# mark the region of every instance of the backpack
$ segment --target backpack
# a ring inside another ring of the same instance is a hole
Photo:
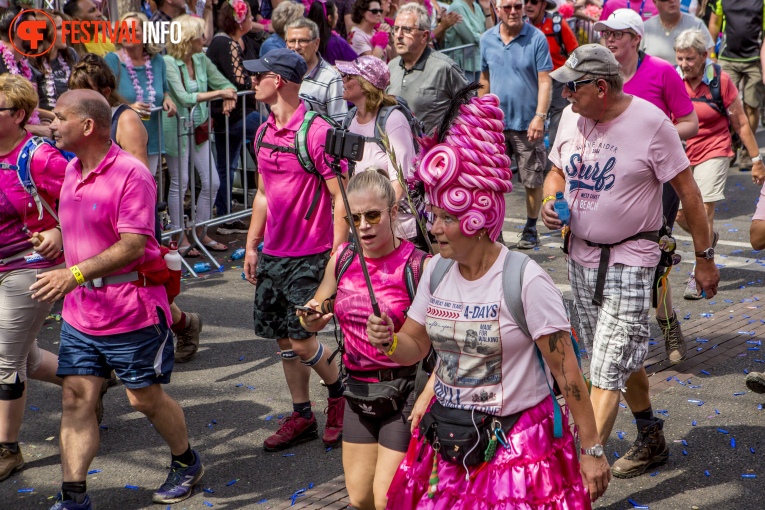
[[[324,181],[323,177],[318,171],[309,151],[307,142],[308,134],[314,121],[319,117],[335,128],[338,124],[331,118],[314,111],[308,111],[305,116],[295,136],[293,147],[281,146],[277,146],[263,141],[266,132],[268,128],[268,124],[266,122],[258,134],[254,144],[254,152],[256,157],[253,160],[257,171],[257,156],[261,147],[271,149],[271,153],[276,152],[295,154],[302,168],[308,173],[317,177],[317,187],[309,209],[304,218],[306,220],[310,219],[321,195],[321,186]]]
[[[7,163],[0,163],[0,169],[16,171],[17,175],[22,186],[29,195],[31,195],[37,207],[39,215],[37,219],[42,219],[44,210],[48,211],[57,222],[60,220],[55,212],[45,199],[39,195],[37,188],[33,180],[31,172],[31,162],[34,155],[38,148],[46,144],[56,149],[55,142],[46,138],[36,136],[32,136],[24,145],[20,150],[16,165],[12,165]],[[67,161],[70,161],[76,156],[69,152],[57,149]]]
[[[365,142],[370,143],[376,143],[384,153],[386,150],[382,141],[382,136],[386,131],[385,127],[391,113],[395,110],[400,111],[406,118],[412,131],[415,153],[419,153],[420,147],[418,139],[424,136],[424,127],[421,121],[416,118],[409,107],[407,101],[402,97],[396,95],[397,105],[382,106],[378,111],[375,121],[373,137],[365,137]],[[347,112],[342,124],[342,129],[348,130],[357,112],[357,107],[354,106]]]
[[[569,54],[565,46],[562,35],[562,29],[561,25],[563,21],[562,16],[557,12],[553,12],[551,18],[553,25],[553,34],[544,34],[548,37],[554,37],[559,47],[560,55],[566,59],[569,55]]]
[[[517,325],[526,336],[532,338],[526,322],[522,299],[522,287],[523,277],[527,263],[531,260],[527,255],[514,251],[508,251],[503,268],[502,285],[505,303]],[[432,295],[454,263],[453,260],[440,258],[435,262],[435,266],[430,278],[429,287]],[[544,375],[553,401],[554,413],[554,437],[561,438],[563,433],[562,424],[562,413],[556,399],[556,393]],[[581,369],[581,354],[576,340],[572,333],[571,339],[578,362]],[[545,362],[541,352],[535,343],[536,354],[544,374],[545,372]]]
[[[721,67],[717,64],[713,63],[711,67],[707,66],[705,72],[708,82],[711,98],[704,96],[696,98],[691,98],[692,102],[704,102],[717,112],[725,117],[728,122],[729,132],[731,137],[734,153],[741,145],[741,141],[739,136],[732,125],[728,111],[723,102],[721,91]]]

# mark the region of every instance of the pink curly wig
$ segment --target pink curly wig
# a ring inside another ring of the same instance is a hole
[[[498,97],[491,93],[479,98],[475,97],[460,107],[459,113],[450,126],[443,143],[433,145],[435,137],[423,141],[423,148],[427,150],[419,163],[415,176],[422,181],[430,204],[440,208],[459,218],[461,230],[465,235],[472,236],[485,227],[491,240],[496,241],[502,230],[505,213],[505,202],[503,194],[512,191],[510,159],[505,153],[505,147],[503,115]]]

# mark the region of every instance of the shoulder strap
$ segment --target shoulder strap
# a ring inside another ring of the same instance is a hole
[[[307,143],[308,133],[312,125],[316,118],[323,117],[317,111],[308,111],[305,116],[296,134],[294,143],[298,160],[305,171],[311,174],[316,175],[323,180],[317,170],[310,154]]]
[[[352,262],[356,252],[355,243],[348,243],[341,251],[337,259],[335,269],[335,278],[338,285],[340,280],[340,279],[347,270]]]
[[[723,101],[721,91],[721,67],[717,64],[713,64],[713,69],[714,75],[709,84],[710,93],[711,93],[712,100],[718,107],[721,113],[728,117],[728,113]]]
[[[409,298],[411,303],[413,301],[421,278],[423,264],[428,255],[428,254],[416,248],[415,247],[410,254],[407,260],[404,271],[404,281]]]
[[[55,144],[51,141],[38,136],[33,136],[24,145],[20,150],[15,169],[20,182],[25,191],[33,198],[37,207],[39,215],[37,220],[42,220],[44,209],[58,222],[58,216],[44,198],[40,196],[32,177],[31,168],[31,161],[36,151],[41,145],[46,144],[50,145],[55,148]]]
[[[118,121],[121,116],[130,106],[126,104],[120,104],[117,108],[112,116],[111,122],[110,135],[111,140],[116,143],[116,135],[118,127]]]
[[[434,269],[431,275],[429,283],[429,288],[431,295],[432,295],[440,284],[443,279],[445,275],[455,262],[449,259],[439,258],[435,263]]]
[[[357,108],[358,107],[354,106],[348,110],[344,118],[341,126],[343,130],[348,130],[351,124],[351,123],[357,112]]]
[[[514,251],[508,251],[503,268],[503,291],[506,303],[513,318],[519,327],[527,336],[531,338],[524,312],[522,297],[522,288],[525,269],[530,259],[527,255]],[[538,347],[534,344],[538,359],[553,402],[554,412],[554,438],[561,438],[563,434],[562,423],[562,413],[557,401],[553,390],[546,375],[545,364],[542,354]]]
[[[562,34],[562,17],[559,12],[554,12],[551,18],[553,25],[553,35],[559,47],[559,52],[565,59],[569,54],[565,46]]]

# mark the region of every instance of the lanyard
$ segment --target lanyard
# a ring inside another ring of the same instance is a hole
[[[639,13],[641,16],[641,18],[643,14],[646,1],[647,0],[642,0]],[[627,0],[627,8],[629,9],[631,8],[631,4],[630,0]]]

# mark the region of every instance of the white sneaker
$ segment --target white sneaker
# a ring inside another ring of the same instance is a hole
[[[683,296],[687,300],[696,300],[703,299],[697,288],[695,278],[692,273],[689,280]]]

